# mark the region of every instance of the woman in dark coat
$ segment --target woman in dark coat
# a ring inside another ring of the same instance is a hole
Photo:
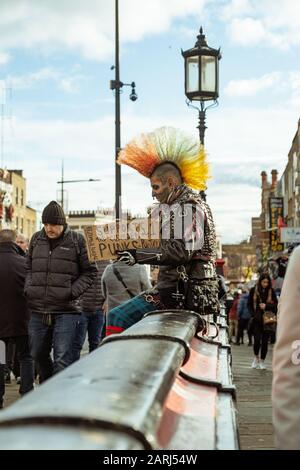
[[[271,279],[268,274],[264,273],[259,278],[255,286],[250,290],[248,302],[248,307],[251,313],[251,327],[254,337],[254,358],[252,364],[252,368],[262,369],[266,369],[264,362],[268,349],[268,343],[271,326],[264,326],[263,317],[264,312],[270,312],[277,313],[277,297],[271,285]]]

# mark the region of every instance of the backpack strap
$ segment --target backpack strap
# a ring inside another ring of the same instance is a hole
[[[36,232],[32,237],[30,243],[30,250],[29,254],[32,255],[33,250],[37,244],[39,239],[40,239],[40,232]]]
[[[71,238],[73,243],[75,247],[77,256],[79,256],[81,253],[79,242],[78,233],[76,231],[72,230],[70,230]]]
[[[132,298],[136,296],[129,290],[129,289],[125,283],[120,273],[114,264],[113,263],[112,268],[114,273],[118,280],[121,282],[129,296]]]

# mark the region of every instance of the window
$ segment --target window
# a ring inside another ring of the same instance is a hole
[[[22,217],[20,221],[21,223],[21,225],[20,230],[23,235],[24,231],[24,220]]]
[[[24,204],[24,192],[22,188],[21,190],[21,206],[25,205]]]
[[[18,204],[19,198],[19,194],[18,187],[16,187],[15,203],[17,206]]]
[[[19,219],[20,218],[16,217],[16,230],[19,230]]]

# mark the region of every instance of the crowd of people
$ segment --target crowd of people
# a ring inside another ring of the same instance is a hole
[[[0,295],[1,301],[0,324],[0,341],[5,344],[5,361],[1,356],[0,367],[0,408],[4,406],[5,384],[11,383],[13,374],[19,387],[19,392],[21,396],[33,389],[35,382],[41,383],[79,359],[86,337],[90,353],[100,345],[106,315],[109,310],[142,291],[152,287],[145,266],[128,266],[123,263],[116,263],[119,276],[115,275],[114,266],[107,261],[92,263],[88,260],[86,245],[83,235],[70,229],[67,224],[63,210],[57,202],[52,201],[45,207],[42,215],[43,229],[33,235],[30,241],[21,234],[17,234],[14,230],[4,229],[0,231]]]

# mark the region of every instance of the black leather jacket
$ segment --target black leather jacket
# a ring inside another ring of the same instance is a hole
[[[136,253],[137,262],[141,264],[151,264],[160,266],[157,286],[158,290],[167,289],[175,290],[179,276],[177,267],[183,266],[190,278],[199,279],[208,279],[216,277],[214,263],[216,256],[216,239],[215,228],[211,211],[208,205],[202,200],[200,195],[184,185],[176,189],[169,203],[169,218],[162,216],[160,248],[156,249],[138,249]],[[181,234],[181,238],[176,237],[180,233],[179,226],[183,227]],[[198,215],[191,220],[191,214]],[[169,237],[167,233],[170,228]],[[165,236],[161,235],[165,232]]]

